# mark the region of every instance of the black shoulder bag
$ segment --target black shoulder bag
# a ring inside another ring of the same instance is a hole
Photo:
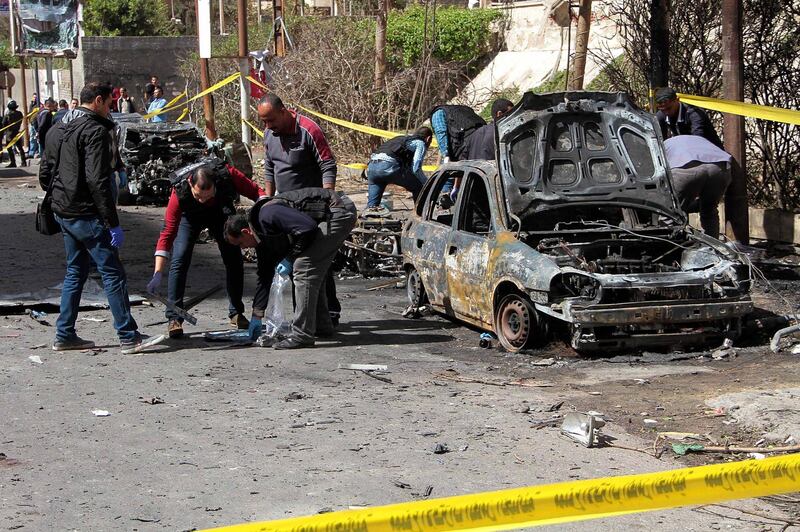
[[[44,197],[40,204],[37,205],[36,214],[36,230],[41,234],[48,236],[61,232],[61,228],[56,220],[51,206],[52,200],[52,191],[56,177],[54,172]],[[60,157],[60,148],[59,155]]]

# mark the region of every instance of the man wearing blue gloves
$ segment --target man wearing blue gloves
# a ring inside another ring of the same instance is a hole
[[[47,146],[52,146],[53,159],[45,162],[46,176],[39,175],[43,185],[52,181],[52,209],[61,228],[65,244],[67,269],[63,285],[59,317],[56,323],[56,337],[52,347],[57,351],[92,348],[95,342],[82,339],[76,334],[75,326],[83,287],[93,261],[101,275],[123,353],[137,352],[143,345],[156,343],[144,340],[131,313],[125,272],[117,252],[124,242],[124,234],[119,221],[111,181],[113,173],[112,163],[113,143],[111,132],[115,124],[109,119],[113,88],[108,84],[93,82],[86,85],[80,94],[82,116],[64,124],[61,137],[47,138]]]
[[[399,136],[391,139],[379,146],[377,150],[372,154],[367,168],[368,188],[368,198],[367,207],[364,216],[385,214],[386,209],[380,207],[381,199],[387,184],[396,184],[411,192],[412,196],[415,202],[427,178],[422,171],[422,163],[433,136],[433,131],[429,128],[424,126],[417,129],[413,135]]]
[[[260,336],[263,318],[274,273],[285,274],[293,273],[295,310],[290,337],[273,344],[275,349],[293,349],[314,346],[316,337],[333,335],[334,327],[328,311],[325,287],[326,276],[334,257],[356,223],[356,208],[350,199],[331,190],[320,188],[304,188],[258,200],[247,216],[239,215],[229,217],[224,229],[228,242],[243,248],[256,248],[259,258],[257,287],[249,330],[253,341]],[[276,269],[275,257],[283,257]]]

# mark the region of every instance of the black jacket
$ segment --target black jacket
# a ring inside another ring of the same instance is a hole
[[[65,218],[72,218],[86,216],[97,216],[110,228],[120,226],[111,184],[112,172],[112,140],[111,131],[114,126],[114,122],[82,107],[87,115],[75,119],[63,126],[62,137],[58,143],[53,136],[45,147],[54,149],[53,164],[57,158],[59,162],[54,180],[52,198],[52,208],[55,213]]]
[[[40,163],[39,176],[39,181],[41,189],[46,191],[55,172],[55,167],[58,151],[67,123],[75,119],[86,115],[86,110],[80,107],[76,109],[68,111],[66,115],[66,120],[60,121],[53,126],[49,132],[51,141],[47,146],[43,147],[43,155]]]
[[[6,138],[10,140],[11,139],[18,134],[22,124],[21,121],[24,118],[21,112],[16,109],[8,112],[5,116],[2,121],[2,127],[6,127],[16,122],[20,121],[20,123],[10,127],[5,132]]]
[[[467,139],[466,144],[466,159],[473,160],[495,160],[495,126],[494,122],[490,122],[474,131]]]
[[[417,135],[408,135],[406,136],[397,136],[381,144],[375,151],[375,153],[383,153],[390,156],[400,163],[407,166],[411,166],[413,162],[414,152],[407,147],[407,142],[413,140],[420,140],[424,142],[425,139]]]
[[[660,125],[663,139],[665,140],[671,137],[679,135],[697,135],[705,138],[720,148],[724,150],[723,144],[706,113],[702,110],[691,105],[680,103],[680,107],[677,119],[671,123],[667,121],[666,115],[659,110],[656,115]]]

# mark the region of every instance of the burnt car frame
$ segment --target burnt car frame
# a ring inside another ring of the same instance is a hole
[[[167,204],[171,190],[170,175],[173,171],[197,161],[207,153],[208,147],[204,134],[192,122],[162,122],[150,123],[131,121],[119,121],[118,126],[118,142],[120,158],[128,171],[128,190],[120,193],[120,203],[127,204],[135,202],[139,204]]]
[[[559,93],[542,96],[527,92],[513,110],[495,125],[497,161],[465,161],[443,165],[426,183],[413,214],[404,227],[402,240],[409,301],[413,307],[428,304],[435,310],[496,334],[504,348],[515,352],[544,342],[553,330],[565,332],[573,348],[582,352],[664,346],[695,346],[740,335],[742,317],[752,310],[750,264],[735,249],[690,227],[676,200],[657,123],[652,115],[639,109],[622,93]],[[460,180],[458,198],[449,209],[440,200],[442,187],[449,180]]]

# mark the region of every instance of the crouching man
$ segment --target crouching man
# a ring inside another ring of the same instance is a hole
[[[224,230],[229,242],[242,248],[256,248],[258,257],[258,281],[249,330],[254,341],[260,334],[276,264],[281,273],[293,272],[295,312],[290,336],[274,345],[274,349],[294,349],[314,346],[316,336],[329,336],[335,331],[328,312],[325,284],[326,276],[335,255],[355,225],[357,213],[353,202],[345,196],[339,196],[335,191],[321,188],[304,188],[259,200],[250,211],[249,216],[239,215],[229,217]]]
[[[234,204],[238,194],[256,201],[260,197],[265,195],[264,191],[239,171],[217,158],[208,158],[179,170],[172,176],[173,186],[165,214],[164,226],[156,246],[154,274],[146,289],[153,294],[158,291],[169,261],[168,301],[183,308],[183,299],[195,241],[202,230],[206,227],[217,243],[226,271],[226,286],[229,303],[229,315],[231,327],[248,330],[249,322],[244,315],[243,292],[243,262],[241,250],[226,241],[223,232],[225,221],[236,212]],[[168,321],[168,333],[171,338],[178,338],[183,335],[182,320],[168,308],[166,315]]]

